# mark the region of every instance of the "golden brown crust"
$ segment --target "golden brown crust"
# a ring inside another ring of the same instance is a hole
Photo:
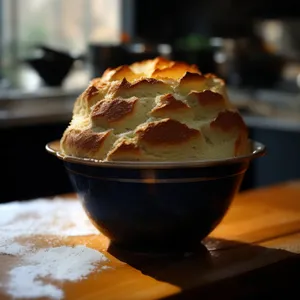
[[[204,74],[205,78],[210,79],[219,79],[222,80],[215,75],[216,74],[211,73],[208,73]]]
[[[155,89],[157,87],[164,89],[169,89],[168,85],[161,81],[153,78],[145,78],[147,79],[143,79],[135,83],[130,85],[130,88],[134,89],[139,88],[146,88],[150,86]]]
[[[130,82],[140,78],[141,75],[137,74],[136,74],[132,71],[128,65],[123,65],[115,69],[109,69],[104,72],[103,77],[104,78],[109,81],[114,81],[121,80],[125,79]]]
[[[135,103],[138,101],[138,97],[132,97],[128,99],[124,99],[124,98],[119,97],[109,101],[105,100],[103,100],[97,103],[93,108],[91,113],[91,117],[94,123],[97,124],[97,121],[101,123],[105,122],[108,124],[118,121],[125,117],[127,115],[132,113],[134,108]]]
[[[154,68],[157,69],[163,69],[169,67],[174,64],[174,62],[167,59],[163,57],[159,56],[154,59]]]
[[[189,93],[188,97],[186,98],[191,98],[195,97],[195,98],[200,106],[219,107],[225,107],[225,100],[223,96],[221,94],[213,92],[209,90],[206,90],[202,92],[196,92],[194,91]]]
[[[91,86],[87,89],[85,93],[85,98],[86,96],[87,101],[91,99],[92,97],[96,96],[99,92],[99,90],[93,85]]]
[[[205,82],[206,78],[204,75],[196,73],[186,72],[183,77],[179,80],[179,85],[190,84],[190,83],[203,84],[201,83]]]
[[[135,144],[133,142],[127,141],[122,141],[122,142],[115,146],[108,154],[108,160],[113,161],[132,160],[140,160],[141,155],[141,151],[139,147]]]
[[[72,121],[64,133],[61,143],[63,153],[74,156],[97,159],[110,160],[190,160],[230,157],[244,153],[246,148],[248,135],[246,126],[238,112],[231,110],[232,106],[226,94],[225,82],[213,74],[202,74],[196,66],[181,62],[172,61],[161,57],[108,69],[104,72],[103,76],[92,80],[87,88],[78,98],[74,106]]]
[[[109,91],[108,89],[108,94],[109,94],[111,98],[121,96],[117,93],[122,90],[126,90],[130,88],[131,85],[130,84],[127,80],[128,79],[124,78],[123,79],[115,84],[111,85]]]
[[[234,155],[241,155],[246,153],[248,144],[248,130],[246,125],[239,113],[236,111],[231,111],[227,110],[219,113],[215,120],[211,122],[210,126],[212,130],[218,130],[222,131],[225,135],[234,137]]]
[[[242,131],[247,131],[247,128],[242,118],[238,112],[236,111],[231,111],[227,110],[219,113],[215,119],[211,122],[210,127],[212,128],[216,128],[220,129],[225,132],[227,132],[231,131],[236,128],[237,128]]]
[[[172,91],[171,87],[162,81],[154,79],[155,78],[146,78],[148,79],[143,79],[133,83],[129,83],[126,79],[124,79],[119,83],[114,86],[109,90],[109,94],[113,97],[130,97],[134,96],[139,97],[154,96],[158,94],[162,94],[167,93]]]
[[[97,78],[91,81],[92,85],[93,85],[99,90],[97,91],[101,91],[102,95],[103,94],[107,92],[110,86],[110,84],[109,83],[102,80],[102,78]]]
[[[64,136],[62,140],[62,145],[63,143],[64,148],[69,148],[79,152],[87,152],[92,153],[98,151],[103,145],[103,144],[108,137],[111,133],[111,129],[103,132],[94,132],[90,129],[82,130],[70,129]]]
[[[109,86],[109,84],[105,82],[98,78],[92,80],[90,84],[87,88],[77,99],[74,106],[73,115],[77,115],[78,114],[82,115],[86,115],[90,113],[90,109],[94,104],[103,99],[108,90]]]
[[[186,72],[184,76],[180,79],[177,87],[176,90],[181,94],[187,95],[188,94],[192,91],[203,91],[206,87],[207,86],[206,77],[203,75],[195,73]]]
[[[173,65],[163,69],[157,69],[152,73],[152,77],[157,78],[166,78],[177,79],[183,77],[188,71],[191,75],[192,73],[196,73],[200,74],[200,72],[196,66],[197,65],[191,65],[191,66],[184,63],[179,62],[175,62]]]
[[[235,142],[234,147],[234,154],[235,156],[242,155],[246,153],[248,144],[247,143],[247,138],[245,138],[245,135],[241,132],[238,136]]]
[[[155,59],[151,59],[138,62],[134,63],[131,66],[130,64],[130,68],[134,73],[139,74],[143,74],[147,76],[145,77],[151,77],[151,75],[154,71],[158,69],[163,69],[171,66],[175,63],[174,62],[162,57],[156,57]]]
[[[183,113],[183,111],[187,111],[191,109],[188,105],[181,101],[174,98],[175,97],[171,94],[166,94],[161,97],[159,103],[152,109],[151,114],[153,116],[157,116],[157,117],[165,115],[167,113],[175,112],[179,113]]]
[[[160,121],[148,123],[144,128],[137,130],[138,140],[142,143],[146,143],[154,145],[178,145],[187,141],[192,138],[199,137],[200,133],[198,130],[190,128],[186,125],[174,120],[170,119],[165,119]]]

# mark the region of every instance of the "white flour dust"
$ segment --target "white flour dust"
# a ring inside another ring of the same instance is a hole
[[[37,250],[34,245],[29,243],[21,244],[16,241],[17,238],[24,238],[35,235],[78,236],[96,234],[100,234],[88,219],[79,201],[73,201],[57,198],[52,200],[40,199],[23,202],[14,202],[0,205],[0,255],[4,254],[14,256],[19,259],[19,263],[8,271],[7,278],[4,283],[0,281],[0,288],[14,299],[23,298],[31,299],[45,297],[51,299],[63,299],[64,295],[63,290],[54,283],[49,283],[49,279],[60,281],[77,281],[85,278],[92,272],[99,269],[105,269],[110,268],[104,263],[109,260],[100,252],[82,245],[73,247],[67,246],[53,247]],[[48,278],[47,284],[43,279]]]
[[[42,296],[57,299],[63,299],[63,291],[53,284],[45,284],[41,278],[49,277],[54,280],[67,281],[77,281],[84,278],[96,268],[98,262],[106,261],[107,259],[103,254],[93,249],[88,248],[84,246],[79,246],[73,247],[63,246],[54,248],[42,249],[34,253],[29,253],[24,256],[22,265],[15,268],[10,271],[10,280],[7,289],[9,294],[15,298],[20,297],[20,296],[29,298],[40,297]]]
[[[16,236],[29,235],[33,234],[38,235],[55,235],[74,236],[95,234],[99,233],[89,220],[84,211],[79,201],[71,201],[58,198],[52,200],[40,199],[23,202],[14,202],[0,205],[0,235],[3,234],[12,238]]]

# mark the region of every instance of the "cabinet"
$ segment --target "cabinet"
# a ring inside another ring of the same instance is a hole
[[[279,183],[288,180],[296,179],[300,178],[300,131],[292,130],[282,130],[276,129],[255,127],[250,129],[250,135],[252,139],[259,141],[266,145],[267,149],[267,153],[264,157],[254,160],[251,168],[251,186],[258,187]]]

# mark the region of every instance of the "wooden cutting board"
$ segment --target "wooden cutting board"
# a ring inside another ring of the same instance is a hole
[[[172,257],[152,258],[133,255],[129,253],[121,253],[114,249],[108,249],[108,240],[103,235],[73,236],[60,237],[53,235],[32,235],[26,238],[26,243],[32,243],[37,249],[65,245],[84,245],[97,250],[105,254],[110,261],[105,264],[109,267],[104,270],[92,272],[86,279],[75,282],[64,281],[55,283],[64,291],[64,299],[94,300],[99,299],[125,299],[136,300],[165,299],[193,299],[222,297],[222,299],[251,299],[261,296],[277,296],[283,292],[286,298],[289,293],[297,291],[298,278],[300,271],[300,181],[293,181],[265,188],[240,193],[234,201],[229,211],[222,222],[204,242],[205,247],[199,249],[198,253],[186,255],[185,257]],[[13,299],[7,292],[4,284],[11,269],[23,263],[15,256],[0,254],[0,300]],[[74,201],[78,201],[73,194]]]

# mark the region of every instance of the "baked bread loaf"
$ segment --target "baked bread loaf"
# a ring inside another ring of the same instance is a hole
[[[157,58],[106,70],[100,78],[93,79],[87,88],[77,99],[74,106],[73,117],[61,140],[61,151],[67,155],[106,161],[168,161],[201,160],[229,158],[247,153],[248,139],[247,128],[240,114],[231,104],[226,94],[224,81],[211,74],[202,74],[196,66],[180,62],[172,61],[159,57]]]

